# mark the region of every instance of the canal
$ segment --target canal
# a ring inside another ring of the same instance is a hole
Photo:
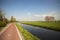
[[[36,36],[42,40],[60,40],[60,32],[48,29],[38,27],[32,26],[31,25],[21,24],[23,28],[24,28],[30,32],[32,34]]]

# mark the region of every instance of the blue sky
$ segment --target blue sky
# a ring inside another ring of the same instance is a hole
[[[58,0],[0,0],[0,5],[2,6],[0,6],[4,11],[6,14],[6,16],[9,20],[11,16],[13,16],[18,20],[22,20],[33,21],[40,20],[44,20],[44,17],[48,15],[49,16],[54,16],[56,20],[60,19],[59,17],[60,13],[59,11],[60,9],[59,10],[60,4]]]

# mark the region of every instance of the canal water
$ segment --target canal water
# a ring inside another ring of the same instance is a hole
[[[48,29],[38,27],[30,26],[32,25],[21,24],[23,28],[24,28],[30,32],[32,34],[36,36],[42,40],[60,40],[60,32]]]

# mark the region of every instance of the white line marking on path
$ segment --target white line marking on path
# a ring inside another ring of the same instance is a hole
[[[20,39],[21,40],[23,40],[17,27],[16,26],[17,25],[15,25],[17,32]]]

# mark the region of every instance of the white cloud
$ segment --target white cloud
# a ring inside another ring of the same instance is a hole
[[[45,20],[45,16],[51,16],[55,17],[56,20],[60,19],[60,14],[56,12],[52,12],[44,13],[37,14],[33,14],[29,12],[24,16],[19,19],[23,21],[44,21]]]
[[[34,16],[39,17],[42,15],[35,14]]]
[[[31,15],[30,11],[29,13],[28,11],[27,15]]]

